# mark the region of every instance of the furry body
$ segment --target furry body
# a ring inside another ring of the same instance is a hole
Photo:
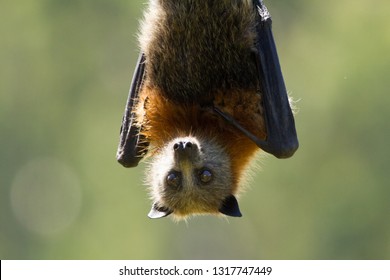
[[[140,41],[141,51],[145,54],[146,62],[144,82],[134,109],[136,121],[142,135],[149,145],[148,154],[153,158],[148,173],[151,195],[157,209],[167,209],[179,218],[192,214],[219,213],[223,200],[230,196],[238,194],[245,171],[259,148],[236,128],[229,125],[212,111],[213,107],[228,113],[243,126],[261,139],[266,138],[256,65],[251,56],[254,48],[255,32],[254,8],[250,0],[152,0],[141,27]],[[199,150],[196,155],[185,160],[187,165],[177,160],[173,146],[179,141],[186,142],[190,141]],[[167,174],[172,171],[179,172],[182,181],[180,189],[167,186]],[[213,179],[206,184],[199,183],[196,174],[205,167],[212,172]]]
[[[146,72],[148,85],[159,88],[164,96],[175,101],[206,103],[212,102],[215,91],[238,88],[255,90],[257,85],[255,63],[251,58],[255,37],[255,15],[251,0],[152,0],[142,25],[140,38],[141,50],[145,53],[147,60]]]

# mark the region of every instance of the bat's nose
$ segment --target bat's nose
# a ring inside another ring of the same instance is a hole
[[[176,151],[180,151],[191,150],[195,147],[194,146],[196,147],[197,145],[189,141],[187,142],[181,141],[176,143],[175,143],[173,147],[173,149]]]
[[[184,160],[186,159],[193,160],[196,155],[198,155],[198,150],[199,152],[198,146],[197,144],[190,141],[179,141],[173,145],[173,149],[175,154],[179,160]]]

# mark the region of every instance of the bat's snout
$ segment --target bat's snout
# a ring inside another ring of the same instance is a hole
[[[197,144],[193,143],[189,141],[188,142],[182,141],[181,141],[174,144],[173,149],[176,151],[190,151],[194,148],[195,149],[197,148]]]
[[[175,156],[179,161],[186,160],[192,160],[199,155],[199,148],[197,144],[191,141],[178,141],[180,142],[176,142],[173,146],[173,148],[175,155]]]

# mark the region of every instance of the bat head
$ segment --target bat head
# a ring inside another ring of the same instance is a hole
[[[224,149],[210,139],[204,139],[192,137],[181,137],[173,140],[159,150],[150,166],[148,177],[151,195],[154,203],[148,216],[151,218],[160,218],[172,214],[179,219],[194,214],[216,214],[221,213],[230,216],[241,216],[237,201],[232,192],[234,182],[231,169],[230,160]]]

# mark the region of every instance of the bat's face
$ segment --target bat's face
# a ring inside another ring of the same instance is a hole
[[[234,211],[239,213],[238,206],[232,194],[233,180],[229,158],[222,148],[212,141],[205,141],[191,137],[186,137],[175,139],[166,145],[159,153],[151,164],[149,175],[149,182],[151,186],[151,193],[154,204],[148,217],[154,218],[158,218],[166,216],[172,213],[178,218],[183,218],[188,215],[194,214],[217,213],[222,213],[230,215],[234,215],[227,210],[233,200]]]

